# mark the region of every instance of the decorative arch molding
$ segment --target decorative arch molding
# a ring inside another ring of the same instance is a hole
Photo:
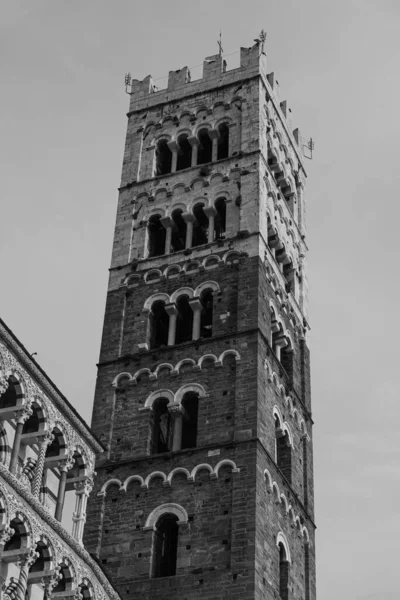
[[[154,392],[147,398],[145,403],[144,408],[152,408],[154,401],[158,399],[159,398],[165,398],[170,402],[168,403],[173,403],[174,401],[174,393],[170,390],[166,389],[162,389]]]
[[[158,520],[164,514],[175,514],[178,518],[178,524],[184,523],[188,523],[188,515],[185,509],[181,505],[174,503],[166,503],[159,506],[152,511],[148,516],[145,524],[144,529],[154,529]]]
[[[265,469],[263,474],[266,485],[267,493],[272,495],[275,503],[283,508],[284,516],[288,517],[292,526],[297,528],[301,536],[305,539],[305,543],[310,543],[310,537],[307,528],[301,524],[301,520],[299,515],[295,515],[294,509],[289,499],[283,492],[281,492],[278,484],[272,477],[268,469]]]
[[[194,296],[199,298],[203,291],[210,289],[214,292],[220,292],[220,288],[217,282],[213,281],[209,281],[202,283],[197,286],[194,291]]]
[[[291,564],[291,557],[290,550],[288,542],[284,533],[280,531],[277,536],[276,543],[276,545],[279,549],[279,545],[282,544],[285,550],[286,554],[287,561]]]
[[[275,384],[276,391],[278,396],[282,397],[284,403],[289,410],[289,414],[294,420],[298,428],[301,432],[302,436],[306,437],[307,441],[311,440],[310,436],[307,431],[307,427],[304,418],[300,415],[298,409],[294,408],[293,401],[291,397],[285,394],[285,390],[284,386],[280,382],[279,377],[275,371],[274,372],[267,358],[264,362],[264,367],[267,372],[267,376],[268,382]],[[280,409],[275,405],[278,410],[280,415],[281,415]]]
[[[151,371],[147,368],[140,369],[133,375],[127,372],[123,372],[117,375],[112,382],[111,386],[118,389],[125,379],[129,385],[138,385],[140,375],[146,373],[151,381],[158,379],[160,372],[165,369],[169,369],[169,375],[175,377],[180,374],[181,369],[186,365],[190,365],[195,370],[202,370],[203,364],[206,360],[213,361],[215,368],[220,367],[224,365],[225,358],[232,356],[235,358],[235,362],[239,363],[241,359],[239,352],[233,348],[223,351],[218,357],[213,354],[207,354],[203,355],[196,361],[192,358],[187,357],[182,359],[174,366],[170,363],[162,363],[156,367],[154,371]],[[154,394],[158,394],[157,390]]]
[[[158,301],[162,301],[166,303],[166,304],[170,303],[169,295],[165,293],[157,293],[155,294],[154,294],[148,298],[146,300],[143,307],[144,310],[150,310],[154,302]]]
[[[174,398],[174,402],[181,404],[184,397],[187,393],[191,392],[198,393],[200,398],[209,397],[202,385],[197,383],[193,383],[191,384],[186,384],[180,387],[175,394]]]
[[[192,298],[194,294],[193,289],[189,287],[182,287],[177,290],[171,294],[170,299],[170,303],[174,303],[178,300],[180,296],[187,296],[190,298]]]
[[[137,481],[143,489],[148,489],[152,480],[156,478],[161,478],[163,482],[163,487],[171,487],[174,475],[185,474],[188,483],[194,483],[199,472],[205,469],[210,475],[210,479],[214,480],[218,479],[220,469],[224,467],[230,467],[233,473],[240,473],[240,469],[233,460],[227,459],[223,459],[214,467],[207,463],[201,463],[195,466],[191,471],[182,467],[176,467],[167,475],[162,471],[153,471],[144,478],[137,473],[126,478],[122,484],[118,478],[113,478],[104,483],[97,496],[106,496],[108,488],[112,485],[117,485],[120,491],[127,492],[131,482]]]

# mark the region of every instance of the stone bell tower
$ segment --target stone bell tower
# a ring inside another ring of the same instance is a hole
[[[146,600],[315,599],[315,561],[312,438],[308,336],[305,207],[304,186],[306,175],[299,130],[293,130],[286,101],[279,100],[273,73],[268,74],[267,57],[260,42],[240,50],[240,67],[228,71],[221,55],[206,58],[202,78],[191,83],[188,67],[169,73],[167,89],[155,90],[150,76],[131,83],[127,133],[93,415],[92,428],[108,451],[97,460],[95,489],[88,505],[85,546],[96,555],[124,598]]]

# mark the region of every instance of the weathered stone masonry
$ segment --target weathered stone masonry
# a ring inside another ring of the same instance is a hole
[[[132,83],[128,124],[92,424],[93,430],[109,451],[96,464],[95,490],[88,504],[84,543],[109,571],[122,597],[154,600],[239,598],[243,599],[288,598],[315,600],[315,558],[311,410],[308,339],[304,185],[306,176],[298,130],[291,132],[286,103],[277,100],[273,74],[267,74],[267,58],[259,45],[241,49],[241,67],[227,72],[221,55],[207,58],[202,79],[191,83],[188,68],[170,72],[167,90],[155,91],[150,77]]]

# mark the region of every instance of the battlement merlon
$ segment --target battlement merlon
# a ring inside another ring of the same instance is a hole
[[[284,128],[293,142],[293,146],[303,167],[304,174],[306,174],[301,138],[298,129],[291,131],[290,123],[287,117],[287,105],[286,101],[281,102],[278,95],[278,88],[275,81],[274,73],[268,73],[267,66],[267,56],[261,49],[261,45],[257,42],[251,48],[240,48],[240,67],[230,70],[226,70],[226,63],[223,57],[218,54],[207,57],[203,63],[203,77],[192,82],[189,68],[186,66],[178,70],[169,72],[167,88],[157,89],[150,74],[141,81],[133,79],[131,83],[130,96],[130,107],[128,115],[160,105],[168,103],[191,96],[234,84],[253,77],[261,76],[269,97],[275,108]]]

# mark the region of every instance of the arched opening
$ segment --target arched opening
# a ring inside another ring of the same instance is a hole
[[[165,301],[159,300],[152,304],[150,315],[150,348],[153,349],[168,345],[169,317],[165,309]]]
[[[310,567],[309,548],[309,544],[307,541],[304,546],[304,564],[305,586],[305,600],[310,600]]]
[[[184,416],[182,426],[182,436],[181,449],[195,448],[197,444],[198,414],[198,410],[199,398],[197,393],[193,392],[187,392],[182,400],[182,405],[184,409]]]
[[[174,576],[176,572],[178,541],[178,519],[176,515],[167,513],[161,516],[157,522],[154,537],[154,578],[163,577]]]
[[[279,543],[278,550],[279,548],[279,595],[282,600],[288,600],[289,592],[289,564],[287,554],[283,543]]]
[[[213,294],[212,290],[208,289],[203,291],[201,295],[200,299],[202,306],[201,312],[200,329],[200,337],[204,338],[208,338],[212,336],[213,316]]]
[[[40,540],[36,546],[35,550],[39,555],[29,569],[27,583],[27,598],[31,599],[40,600],[47,597],[44,595],[43,584],[43,578],[49,575],[51,560],[49,549],[46,543]]]
[[[276,463],[278,467],[282,472],[288,481],[291,483],[292,457],[290,441],[288,433],[282,429],[279,421],[278,417],[275,417],[275,429],[276,451]]]
[[[8,380],[8,386],[6,390],[0,397],[0,410],[13,407],[16,407],[19,395],[17,392],[16,385],[11,376]]]
[[[177,165],[176,169],[177,171],[185,169],[191,167],[192,155],[192,148],[188,140],[188,135],[184,134],[177,139],[178,144],[178,148]]]
[[[169,402],[167,398],[157,398],[153,404],[153,424],[152,447],[152,453],[158,454],[159,453],[164,453],[172,451],[172,443],[173,431],[171,415],[167,407]]]
[[[292,383],[293,379],[293,358],[294,354],[290,343],[287,343],[287,345],[281,348],[280,359],[281,364],[287,375],[290,383]]]
[[[173,223],[172,233],[171,240],[171,246],[172,252],[176,252],[180,250],[184,250],[186,242],[186,234],[187,226],[182,216],[183,212],[181,209],[177,209],[172,212],[171,216]]]
[[[177,308],[178,312],[176,328],[176,332],[175,343],[178,344],[188,341],[192,340],[193,322],[193,311],[189,303],[189,299],[187,295],[180,295],[176,303]]]
[[[198,165],[204,164],[212,161],[212,141],[208,133],[208,129],[201,129],[198,133],[199,144],[198,151],[198,159],[197,161]]]
[[[216,240],[225,238],[226,228],[226,203],[225,199],[221,198],[216,201],[215,206],[217,213],[215,217],[215,238]]]
[[[4,547],[3,552],[9,552],[23,548],[24,544],[23,543],[23,538],[26,537],[26,533],[25,528],[21,520],[15,517],[10,523],[10,528],[14,530],[14,533],[9,540],[5,543]]]
[[[5,543],[1,559],[1,575],[3,582],[7,581],[12,582],[12,576],[16,582],[19,580],[20,572],[21,568],[19,562],[21,556],[25,553],[28,546],[28,535],[26,525],[19,517],[15,517],[10,523],[10,527],[14,532],[11,538]]]
[[[192,246],[195,247],[209,243],[208,242],[208,235],[209,221],[207,216],[204,211],[204,204],[199,203],[195,205],[193,209],[193,213],[195,220],[193,224],[193,233]]]
[[[226,158],[229,156],[229,128],[227,124],[228,123],[224,123],[219,126],[218,130],[220,135],[218,142],[218,151],[217,156],[218,160]]]
[[[164,255],[165,251],[166,230],[162,224],[160,215],[152,215],[149,219],[147,227],[148,235],[148,258]]]
[[[39,432],[40,425],[42,421],[41,421],[39,412],[38,407],[32,406],[32,413],[29,417],[25,422],[22,431],[22,435],[30,434]]]
[[[172,162],[172,152],[168,146],[168,142],[164,139],[158,142],[156,148],[156,175],[163,175],[167,174],[171,172]]]

